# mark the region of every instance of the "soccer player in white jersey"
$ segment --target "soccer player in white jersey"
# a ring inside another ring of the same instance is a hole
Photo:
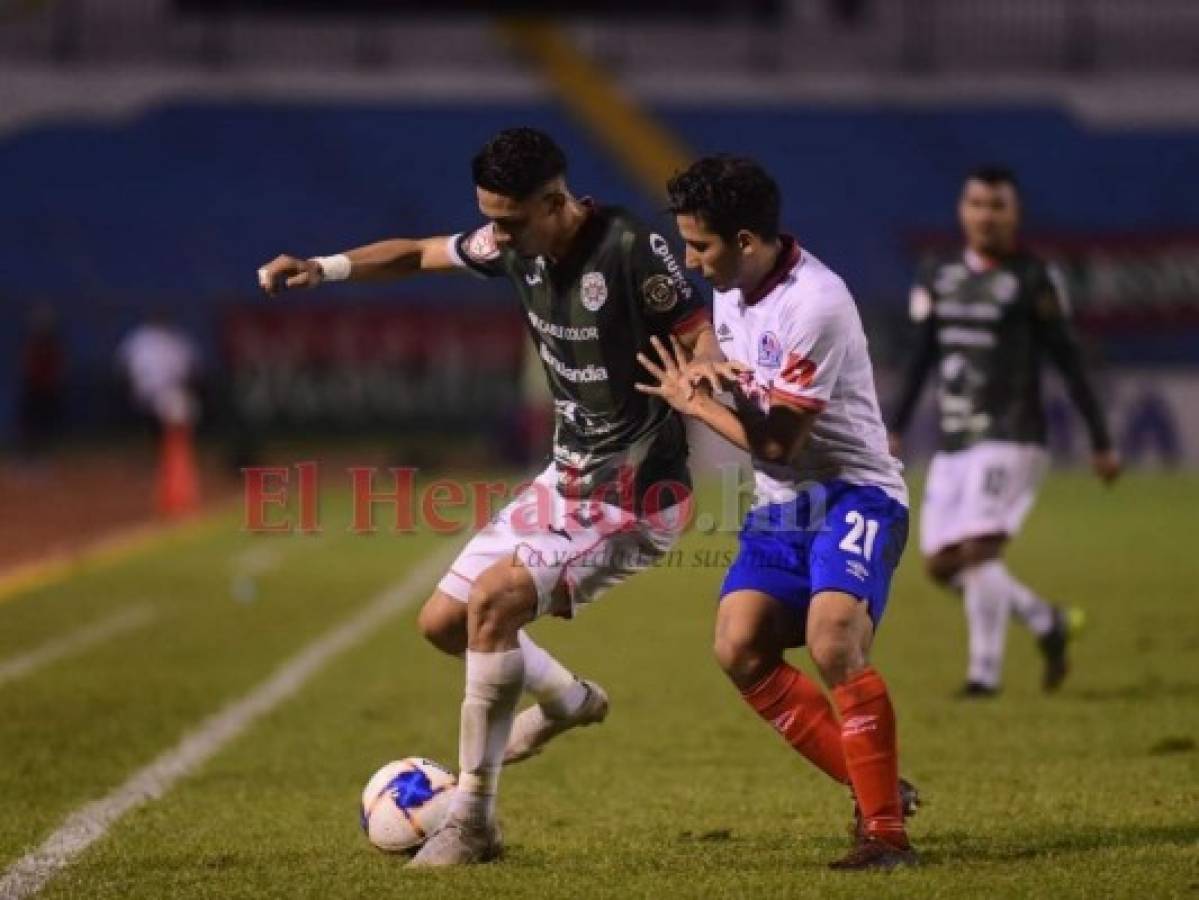
[[[867,343],[853,298],[842,279],[780,229],[778,186],[761,167],[747,159],[721,156],[702,159],[670,181],[669,193],[690,268],[699,270],[714,288],[714,321],[726,364],[688,363],[683,346],[657,346],[659,360],[641,359],[658,384],[640,385],[751,454],[757,495],[741,531],[739,553],[724,581],[716,622],[715,654],[746,702],[799,752],[836,781],[851,786],[858,812],[854,848],[831,866],[840,869],[890,868],[916,862],[905,828],[905,807],[915,802],[900,785],[895,717],[886,683],[869,662],[869,653],[908,532],[907,492],[899,463],[890,455],[876,397]],[[832,699],[783,658],[787,648],[806,644]],[[736,408],[723,405],[711,391],[730,388]]]

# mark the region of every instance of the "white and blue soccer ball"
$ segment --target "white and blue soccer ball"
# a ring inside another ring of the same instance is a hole
[[[407,852],[419,847],[429,835],[439,828],[447,815],[456,779],[453,773],[434,761],[418,757],[411,757],[384,765],[369,780],[362,795],[360,824],[374,846],[386,852]]]

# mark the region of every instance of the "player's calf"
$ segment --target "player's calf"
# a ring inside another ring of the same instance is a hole
[[[784,661],[783,654],[788,643],[797,643],[800,636],[798,622],[778,601],[760,591],[733,591],[722,598],[718,612],[714,650],[719,664],[737,687],[746,703],[794,749],[837,782],[848,783],[838,724],[830,702],[819,686]]]

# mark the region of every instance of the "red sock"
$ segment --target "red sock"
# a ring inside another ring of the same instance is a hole
[[[796,750],[836,781],[847,785],[850,778],[842,745],[841,731],[830,702],[818,686],[793,667],[781,662],[772,672],[742,695],[748,704],[765,720]]]
[[[841,715],[841,738],[850,779],[869,834],[897,846],[906,847],[907,842],[898,787],[898,755],[895,717],[885,682],[873,668],[868,667],[843,684],[833,689],[833,696]]]

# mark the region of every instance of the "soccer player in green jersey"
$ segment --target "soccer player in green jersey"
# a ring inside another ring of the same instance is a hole
[[[501,852],[494,803],[502,764],[532,757],[551,739],[569,728],[603,721],[609,701],[598,684],[577,678],[526,635],[522,626],[547,613],[565,615],[661,557],[677,538],[689,492],[686,435],[679,415],[661,400],[635,391],[639,354],[673,335],[701,358],[720,358],[707,302],[686,277],[667,240],[625,211],[574,196],[566,184],[566,157],[546,134],[526,127],[499,132],[473,159],[473,176],[484,225],[453,236],[387,240],[328,257],[303,259],[283,254],[259,270],[259,280],[268,293],[331,281],[397,278],[424,272],[464,272],[507,279],[514,286],[555,400],[553,463],[466,546],[420,612],[420,627],[435,647],[466,658],[466,684],[461,716],[459,781],[446,824],[432,835],[411,863],[417,866],[449,866],[489,861]],[[528,691],[537,702],[516,715],[521,690]]]
[[[1020,201],[1015,175],[1003,167],[981,167],[966,178],[958,207],[966,248],[930,260],[921,268],[911,292],[911,316],[919,327],[918,345],[890,427],[894,450],[909,423],[923,383],[934,366],[939,372],[940,447],[928,471],[921,513],[920,546],[932,578],[963,593],[969,629],[969,665],[964,697],[989,697],[999,690],[1007,623],[1013,613],[1036,635],[1045,660],[1043,688],[1054,691],[1067,674],[1068,617],[1014,577],[1003,560],[1004,550],[1030,510],[1048,463],[1045,416],[1041,396],[1041,364],[1046,358],[1057,366],[1090,434],[1095,474],[1109,484],[1121,471],[1101,408],[1085,371],[1070,323],[1070,309],[1062,279],[1041,259],[1018,244]]]

